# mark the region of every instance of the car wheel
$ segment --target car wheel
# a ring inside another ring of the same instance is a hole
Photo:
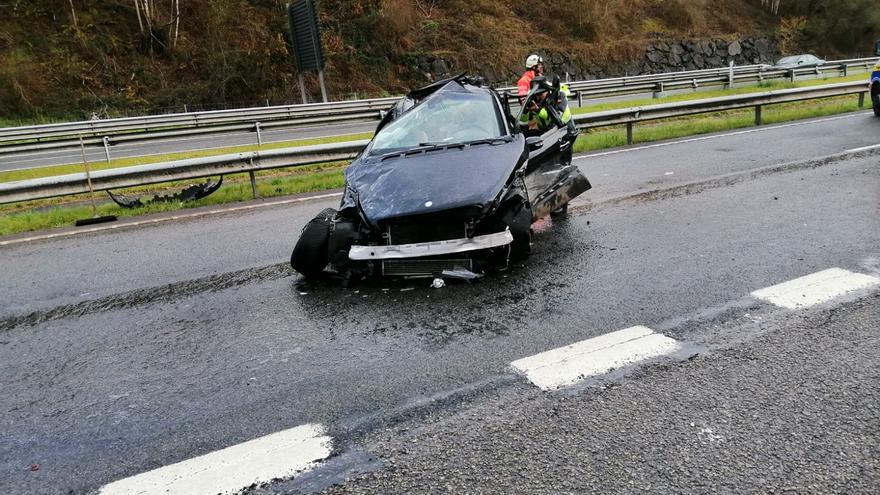
[[[525,259],[530,255],[531,249],[531,227],[532,214],[531,209],[525,204],[521,204],[516,206],[505,215],[505,222],[510,229],[513,239],[510,245],[510,260],[517,261]]]
[[[561,219],[567,217],[568,213],[568,203],[564,204],[566,205],[550,212],[551,218],[556,219]]]
[[[316,277],[320,275],[329,262],[328,244],[332,219],[337,212],[332,209],[325,209],[304,227],[291,255],[291,265],[298,272],[307,277]]]
[[[873,106],[874,115],[880,117],[880,105],[877,105]]]

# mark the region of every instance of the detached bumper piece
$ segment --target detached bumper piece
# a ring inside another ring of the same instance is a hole
[[[349,253],[349,259],[360,261],[418,258],[453,254],[499,247],[507,245],[513,241],[513,237],[509,230],[501,232],[476,236],[472,238],[465,238],[430,242],[394,245],[374,246],[362,246],[356,245],[351,247]]]

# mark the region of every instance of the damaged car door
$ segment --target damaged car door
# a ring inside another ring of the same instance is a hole
[[[567,205],[569,200],[590,188],[590,184],[577,167],[572,164],[573,145],[578,135],[577,129],[563,121],[558,109],[552,102],[565,97],[559,94],[560,86],[558,79],[551,85],[539,80],[524,102],[523,107],[516,119],[519,122],[525,109],[533,102],[545,111],[551,124],[543,132],[533,129],[522,129],[528,137],[526,141],[529,149],[529,156],[525,174],[525,183],[532,206],[533,221],[550,214],[563,214],[567,212]],[[538,96],[542,91],[550,94],[538,102]]]

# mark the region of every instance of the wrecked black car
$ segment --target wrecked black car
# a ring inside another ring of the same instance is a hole
[[[494,269],[505,269],[511,261],[524,259],[530,254],[531,223],[549,214],[565,215],[568,202],[591,187],[588,181],[571,162],[573,145],[578,133],[574,126],[565,122],[553,102],[561,89],[558,80],[551,83],[541,79],[521,104],[523,108],[542,108],[553,123],[543,130],[530,129],[519,123],[522,112],[512,116],[510,100],[483,86],[480,79],[460,75],[409,93],[383,117],[372,140],[346,170],[344,193],[339,210],[326,209],[304,227],[291,256],[292,267],[309,278],[330,270],[350,280],[374,276],[397,277],[473,277]]]

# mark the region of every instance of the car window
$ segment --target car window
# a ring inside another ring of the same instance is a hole
[[[499,112],[494,100],[488,92],[464,92],[442,91],[433,95],[379,131],[374,138],[371,153],[380,153],[417,147],[426,144],[453,144],[503,136]]]
[[[777,63],[777,65],[785,65],[797,63],[798,57],[794,56],[789,56],[791,57],[785,57],[780,59]]]

